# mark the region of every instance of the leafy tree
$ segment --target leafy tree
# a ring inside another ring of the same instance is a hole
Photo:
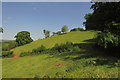
[[[62,30],[61,28],[61,32],[66,33],[64,32],[68,31],[68,26],[67,25],[63,25]]]
[[[87,29],[98,30],[102,32],[98,34],[97,37],[97,41],[96,41],[98,45],[107,50],[107,51],[112,50],[113,50],[112,54],[115,54],[115,51],[118,50],[119,50],[120,46],[120,14],[119,16],[120,12],[120,2],[98,2],[94,3],[91,7],[92,10],[93,8],[93,13],[89,19],[87,20],[85,24],[86,24]]]
[[[46,30],[43,30],[43,32],[45,36],[45,38],[49,37],[50,35],[50,31]]]
[[[30,32],[26,31],[20,31],[22,32],[18,32],[16,36],[15,35],[16,41],[19,47],[20,46],[26,44],[27,44],[33,41],[33,40],[30,36]]]
[[[92,18],[93,13],[89,13],[84,16],[84,17],[86,21],[84,22],[83,23],[84,27],[85,25],[86,30],[90,30],[94,28],[91,27],[93,27],[91,18]]]
[[[84,31],[84,29],[82,28],[78,28],[80,27],[69,30],[71,31]]]
[[[3,32],[3,29],[4,28],[0,27],[0,32],[4,33]]]
[[[115,3],[117,2],[97,2],[95,3],[91,6],[91,9],[93,9],[93,14],[92,15],[87,21],[88,25],[87,23],[87,28],[90,29],[104,31],[110,31],[111,33],[111,29],[114,30],[120,31],[120,26],[118,25],[119,26],[112,25],[114,21],[116,23],[114,24],[119,24],[120,22],[120,14],[119,16],[120,12],[120,2]]]

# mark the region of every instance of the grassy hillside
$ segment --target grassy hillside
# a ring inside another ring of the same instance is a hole
[[[114,66],[115,62],[117,62],[117,60],[116,59],[108,58],[92,57],[91,58],[90,53],[84,54],[86,53],[81,53],[77,52],[79,53],[72,53],[62,54],[50,55],[46,54],[42,54],[38,56],[34,56],[18,58],[9,59],[3,59],[3,78],[34,78],[36,76],[43,78],[43,77],[48,76],[51,78],[85,78],[117,78],[118,76],[118,67]],[[94,60],[98,60],[97,64],[95,65],[89,64],[90,60],[91,61]]]
[[[26,45],[18,47],[14,49],[13,50],[16,55],[20,54],[21,52],[30,51],[34,48],[36,48],[40,46],[40,45],[44,45],[48,48],[51,48],[56,43],[62,43],[68,41],[70,41],[74,43],[79,43],[80,49],[82,50],[75,52],[56,53],[54,54],[43,54],[31,56],[22,57],[12,58],[6,58],[2,59],[3,63],[2,66],[3,78],[31,78],[38,77],[42,78],[46,77],[55,78],[117,78],[118,76],[118,58],[111,57],[109,56],[105,56],[103,52],[101,50],[97,50],[93,43],[89,43],[88,41],[94,37],[95,32],[90,31],[86,31],[80,32],[81,31],[76,31],[74,32],[69,32],[68,34],[60,35],[56,35],[42,40],[38,40]],[[95,64],[92,63],[94,62]]]
[[[84,39],[85,40],[88,40],[93,38],[95,34],[95,32],[93,31],[77,31],[73,32],[70,32],[66,34],[62,35],[58,35],[52,36],[46,39],[38,40],[26,45],[18,47],[14,49],[11,50],[14,51],[14,54],[18,55],[22,52],[24,52],[33,51],[31,50],[37,48],[42,45],[43,45],[47,47],[47,48],[51,48],[52,47],[57,43],[59,44],[60,43],[64,43],[68,41],[75,43],[85,43]]]

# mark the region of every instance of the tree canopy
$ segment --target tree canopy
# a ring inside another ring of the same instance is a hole
[[[61,31],[61,32],[66,33],[64,32],[68,31],[68,26],[67,25],[63,25]]]
[[[112,32],[116,30],[119,32],[120,30],[119,24],[120,22],[120,14],[119,16],[120,12],[120,2],[115,3],[117,2],[97,2],[95,3],[91,6],[91,9],[93,9],[93,11],[92,15],[89,14],[88,13],[85,17],[86,21],[86,23],[84,23],[86,27],[87,30],[97,30],[104,31],[108,31]],[[88,16],[90,15],[90,17]]]
[[[30,32],[26,31],[20,31],[22,32],[18,32],[16,36],[15,35],[16,41],[19,47],[20,46],[26,44],[27,44],[33,41],[33,40],[30,36]]]
[[[3,29],[4,28],[0,27],[0,32],[4,33],[3,32]]]
[[[45,36],[45,38],[46,38],[50,36],[50,31],[44,29],[43,32]]]

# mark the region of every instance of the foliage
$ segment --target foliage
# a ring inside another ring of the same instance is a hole
[[[80,50],[78,46],[77,47],[72,44],[74,43],[70,42],[66,42],[65,44],[59,44],[61,45],[55,44],[55,46],[51,49],[56,51],[57,50],[59,52],[66,52],[79,51]]]
[[[0,32],[4,33],[3,32],[3,29],[4,28],[0,27]]]
[[[26,31],[20,31],[22,32],[18,32],[16,36],[15,35],[16,41],[19,47],[20,46],[26,44],[27,44],[33,41],[31,37],[30,36],[30,32]]]
[[[63,25],[62,30],[61,28],[61,32],[66,33],[64,32],[68,31],[68,26],[67,25]]]
[[[84,31],[84,29],[82,28],[78,28],[80,27],[69,30],[71,31]]]
[[[54,35],[57,33],[53,32],[51,33]]]
[[[108,33],[100,32],[102,33],[98,33],[97,37],[97,41],[96,39],[98,45],[104,48],[109,48],[118,47],[120,44],[120,37],[118,35],[114,35],[109,32]]]
[[[113,50],[114,53],[111,54],[114,54],[115,53],[114,51],[117,51],[115,50],[120,48],[120,14],[119,16],[120,12],[120,2],[116,3],[112,2],[95,2],[91,7],[92,10],[93,8],[93,13],[91,14],[86,14],[85,16],[86,22],[83,23],[86,27],[87,30],[98,30],[102,32],[98,34],[97,37],[97,44],[101,47],[108,51]]]
[[[120,47],[120,36],[113,34],[109,33],[111,32],[103,33],[103,32],[99,34],[98,34],[97,38],[97,42],[98,46],[102,47],[106,52],[106,54],[114,56],[119,56],[120,54],[119,55]]]
[[[13,57],[13,51],[2,51],[2,55],[3,59],[5,57]]]
[[[46,50],[46,47],[42,45],[36,49],[33,49],[32,52],[37,53],[38,53],[42,52]]]
[[[61,31],[56,32],[57,35],[61,35],[62,34]]]
[[[87,30],[95,30],[106,31],[106,30],[110,32],[112,31],[113,32],[118,34],[119,33],[116,33],[120,31],[120,26],[118,25],[113,25],[113,21],[114,22],[117,24],[119,24],[120,20],[120,14],[119,16],[120,12],[120,2],[117,3],[113,2],[95,2],[91,7],[92,10],[93,8],[93,12],[92,15],[88,13],[88,15],[87,13],[85,17],[86,21],[87,22],[84,22],[85,25]],[[89,15],[91,16],[86,16]],[[89,18],[86,18],[87,17]]]
[[[61,35],[62,34],[61,31],[56,31],[58,32],[53,32],[53,35]]]
[[[1,45],[2,43],[2,51],[9,51],[9,50],[14,48],[18,46],[17,45],[16,41],[10,41],[12,40],[8,41],[4,41],[0,42]]]
[[[83,23],[84,27],[85,25],[86,30],[93,30],[92,27],[93,26],[91,22],[93,22],[91,20],[93,13],[87,13],[84,17],[86,21],[84,22]],[[92,26],[91,27],[91,25],[92,25]]]
[[[22,52],[20,55],[21,57],[26,56],[36,55],[43,54],[52,54],[56,53],[69,52],[78,51],[81,49],[77,46],[74,46],[72,42],[66,42],[66,43],[58,45],[59,44],[54,44],[56,45],[52,48],[48,49],[46,49],[46,47],[42,45],[38,48],[37,49],[33,49],[32,52]]]
[[[45,38],[49,37],[50,35],[50,31],[46,30],[43,30],[43,32],[45,36]]]

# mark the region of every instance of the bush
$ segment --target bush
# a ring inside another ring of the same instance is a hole
[[[71,28],[70,32],[73,31],[84,31],[84,29],[82,28],[78,28],[80,27],[72,29]]]
[[[56,45],[52,48],[52,50],[57,51],[61,53],[62,52],[69,52],[78,50],[79,47],[74,46],[73,43],[69,42],[66,42],[64,45],[63,43],[59,45],[58,44],[54,44]]]
[[[37,55],[41,54],[42,53],[47,50],[45,46],[41,45],[39,48],[31,50],[33,51],[31,52],[22,52],[20,55],[20,57],[26,56]]]
[[[59,31],[54,34],[61,35],[62,34],[61,31]]]
[[[3,59],[5,57],[13,57],[13,51],[2,51],[2,55]]]
[[[119,53],[120,51],[120,36],[113,34],[109,33],[111,32],[106,33],[100,32],[102,33],[98,33],[96,40],[98,46],[102,48],[106,53],[107,55],[118,56],[120,55]]]
[[[31,50],[33,51],[32,52],[38,53],[42,52],[46,50],[46,47],[42,45],[38,48],[36,49]]]
[[[102,32],[98,33],[96,38],[97,44],[98,45],[104,48],[108,48],[117,47],[120,45],[120,37],[116,35],[114,35],[109,32],[107,33]]]
[[[67,52],[78,51],[81,49],[77,46],[74,46],[73,43],[69,42],[64,43],[63,45],[63,43],[59,45],[57,44],[56,43],[54,47],[50,49],[46,49],[46,47],[42,45],[38,48],[37,49],[33,49],[32,52],[24,52],[20,54],[20,57],[27,56],[35,55],[44,54],[52,54],[56,53]]]

